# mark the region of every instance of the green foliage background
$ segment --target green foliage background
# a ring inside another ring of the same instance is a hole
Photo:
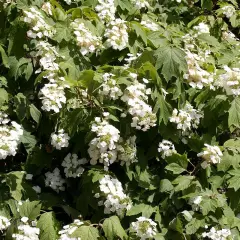
[[[57,30],[51,41],[63,58],[59,63],[62,72],[71,88],[66,90],[67,102],[59,113],[44,112],[38,94],[45,81],[42,74],[35,73],[39,66],[39,60],[34,49],[35,41],[26,36],[30,26],[23,21],[23,11],[33,6],[40,9],[46,0],[15,0],[6,7],[0,0],[0,103],[1,111],[7,112],[10,118],[23,126],[24,132],[16,155],[0,161],[0,215],[10,218],[12,223],[6,232],[0,232],[3,239],[10,239],[21,217],[26,216],[33,220],[37,219],[41,240],[51,240],[58,239],[58,232],[62,227],[80,216],[84,223],[74,234],[84,240],[107,239],[138,239],[129,233],[130,223],[142,215],[153,219],[157,224],[158,233],[155,240],[170,239],[201,239],[206,225],[231,229],[231,239],[240,239],[240,220],[237,216],[240,212],[240,97],[226,94],[221,88],[213,90],[208,87],[202,89],[192,88],[183,77],[188,68],[185,57],[183,36],[192,31],[193,27],[203,21],[210,26],[210,34],[200,34],[197,40],[199,46],[210,48],[212,52],[211,59],[206,64],[211,69],[220,69],[225,65],[239,69],[240,45],[238,40],[227,41],[222,38],[222,31],[231,30],[239,38],[240,16],[239,4],[236,0],[225,1],[205,0],[197,1],[183,0],[180,4],[172,0],[151,0],[149,9],[137,10],[129,0],[116,0],[117,15],[127,22],[129,38],[128,46],[121,51],[105,48],[98,55],[94,54],[83,56],[80,52],[70,25],[74,19],[81,18],[91,25],[96,34],[103,35],[104,25],[94,10],[98,1],[78,0],[69,5],[62,1],[51,0],[53,15],[49,16],[43,12],[44,16]],[[57,193],[44,185],[44,173],[60,166],[64,158],[69,152],[77,153],[82,157],[88,158],[88,143],[92,139],[91,124],[95,117],[101,116],[104,111],[110,112],[110,123],[121,130],[121,137],[137,136],[137,161],[128,167],[115,163],[109,167],[109,172],[117,177],[132,200],[133,206],[121,220],[118,216],[103,214],[103,207],[98,206],[94,193],[99,180],[106,174],[101,165],[92,166],[88,163],[81,178],[67,179],[66,191]],[[125,107],[121,101],[105,99],[96,91],[102,84],[100,75],[106,72],[114,73],[123,89],[130,85],[132,81],[128,72],[138,73],[139,78],[147,78],[152,92],[149,102],[157,116],[157,125],[146,132],[138,131],[130,127],[131,117],[121,118]],[[174,108],[181,109],[187,102],[204,112],[204,116],[199,127],[187,144],[183,143],[176,126],[168,121]],[[221,163],[202,169],[200,165],[202,161],[197,155],[203,148],[205,143],[221,146],[223,153]],[[61,127],[71,136],[69,147],[61,150],[54,149],[50,144],[50,134]],[[174,142],[178,153],[163,160],[157,150],[158,144],[162,139],[168,139]],[[70,108],[69,99],[79,99],[78,89],[87,89],[90,97],[89,102],[74,109]],[[139,22],[143,17],[149,17],[159,24],[159,31],[153,31],[142,26]],[[234,5],[237,11],[230,19],[226,18],[221,11],[221,5],[226,3]],[[127,70],[123,68],[124,60],[128,53],[137,54],[142,53]],[[189,200],[200,195],[203,199],[198,210],[193,210]],[[31,188],[37,184],[43,189],[39,195]],[[32,182],[25,179],[26,172],[33,174]],[[17,212],[18,201],[24,201]],[[164,97],[162,89],[169,93]]]

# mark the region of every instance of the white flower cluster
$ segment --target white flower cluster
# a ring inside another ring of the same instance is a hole
[[[0,3],[3,2],[3,8],[5,8],[10,4],[14,2],[14,0],[0,0]]]
[[[221,162],[221,157],[223,156],[222,152],[218,146],[213,146],[206,144],[204,144],[206,148],[204,148],[204,151],[197,154],[197,156],[203,158],[204,162],[200,165],[204,168],[205,168],[211,164],[216,164]]]
[[[43,106],[41,108],[46,111],[50,111],[52,110],[56,113],[58,113],[62,107],[66,102],[66,98],[64,90],[64,87],[55,83],[48,83],[50,84],[45,84],[43,88],[41,89],[39,93],[39,97],[42,101]]]
[[[184,108],[179,110],[175,109],[173,110],[172,117],[170,117],[170,122],[176,123],[177,125],[177,129],[181,129],[182,131],[182,135],[186,136],[190,135],[190,130],[193,128],[198,128],[199,123],[200,125],[200,120],[203,116],[203,115],[200,111],[195,109],[188,103],[187,102]]]
[[[53,172],[49,172],[45,173],[46,178],[45,181],[45,186],[50,187],[58,193],[60,192],[58,191],[64,191],[65,189],[65,187],[63,185],[65,184],[65,180],[61,177],[60,172],[61,171],[57,168],[55,168]]]
[[[44,17],[40,11],[33,7],[32,7],[28,9],[30,10],[24,10],[25,18],[24,16],[24,21],[32,25],[32,29],[27,32],[27,34],[29,38],[40,38],[48,37],[50,38],[55,34],[56,30],[50,25],[45,21]]]
[[[104,195],[105,198],[106,196],[106,201],[99,201],[98,204],[99,206],[104,205],[104,213],[107,214],[115,213],[120,216],[124,216],[123,215],[127,209],[128,211],[132,206],[131,199],[124,193],[121,182],[114,178],[109,175],[106,175],[99,181],[100,185],[100,190]],[[100,195],[98,192],[96,195],[95,193],[95,197],[99,199]]]
[[[130,67],[133,61],[134,61],[139,57],[141,56],[141,53],[137,53],[136,55],[129,53],[128,53],[126,58],[124,58],[124,62],[125,61],[128,63],[124,64],[124,68],[126,69]]]
[[[80,19],[75,19],[74,22],[71,23],[71,27],[73,28],[75,36],[76,36],[77,44],[80,48],[80,51],[82,55],[84,55],[98,51],[103,48],[101,38],[93,34],[84,24]]]
[[[236,95],[236,96],[240,95],[240,68],[234,68],[232,69],[227,66],[224,66],[225,73],[220,75],[219,78],[218,82],[216,84],[221,87],[223,87],[228,94],[232,95]]]
[[[20,138],[23,134],[23,130],[21,126],[14,121],[10,121],[10,118],[9,120],[8,115],[0,111],[0,140],[1,138],[0,145],[0,159],[6,159],[7,156],[14,156],[16,155],[16,151],[18,147],[19,141],[20,143]]]
[[[57,240],[81,240],[81,238],[79,237],[71,237],[71,236],[78,228],[80,226],[84,223],[79,220],[80,219],[75,219],[74,222],[68,225],[63,226],[63,230],[62,230],[58,232],[60,236],[61,237]]]
[[[110,165],[117,160],[117,145],[116,145],[119,140],[120,136],[119,133],[120,133],[118,129],[113,126],[109,124],[107,120],[102,120],[98,117],[96,117],[91,129],[91,131],[96,133],[97,137],[96,137],[90,141],[89,146],[88,152],[91,158],[91,159],[90,163],[93,165],[97,164],[97,161],[104,164],[104,169],[108,169],[109,165]]]
[[[235,14],[236,10],[233,5],[227,5],[221,8],[221,10],[222,10],[224,15],[228,18],[230,18]]]
[[[6,230],[11,224],[9,219],[3,216],[0,216],[0,231]]]
[[[52,12],[52,6],[50,2],[47,2],[43,4],[41,9],[46,13],[49,15],[50,15],[54,14]]]
[[[64,168],[64,172],[66,177],[69,178],[73,177],[74,178],[79,177],[83,174],[84,170],[85,169],[81,166],[88,162],[87,159],[83,158],[84,159],[78,159],[78,158],[77,154],[73,154],[69,153],[64,159],[63,163],[62,161],[62,165]]]
[[[152,239],[157,234],[157,230],[156,228],[157,224],[155,222],[148,218],[144,217],[139,217],[136,222],[132,222],[131,224],[131,228],[136,234],[140,239],[141,240]]]
[[[137,157],[136,156],[137,152],[136,143],[136,136],[131,136],[133,137],[129,137],[125,142],[122,138],[120,138],[119,143],[117,147],[118,155],[118,160],[122,162],[120,164],[123,166],[125,163],[127,167],[128,166],[132,163],[137,161]]]
[[[65,130],[61,129],[56,133],[52,133],[51,136],[51,142],[52,146],[53,146],[57,149],[59,150],[64,147],[68,147],[69,145],[69,140],[70,138],[68,134],[63,131]]]
[[[144,0],[132,0],[132,2],[135,6],[137,9],[146,8],[150,7],[150,5],[148,1]]]
[[[31,226],[28,222],[29,219],[26,217],[22,217],[21,220],[22,223],[18,226],[18,232],[13,234],[12,233],[12,238],[18,240],[39,240],[40,229],[36,227],[36,222],[34,221],[32,221]]]
[[[46,70],[53,71],[58,71],[59,69],[59,64],[57,63],[56,62],[57,57],[59,57],[59,55],[57,51],[55,46],[53,46],[49,43],[46,41],[40,41],[36,44],[36,48],[38,49],[36,56],[40,56],[40,60],[39,61],[40,65],[45,72]],[[41,69],[40,69],[36,71],[38,72],[36,73],[41,72]]]
[[[107,22],[113,21],[115,18],[115,16],[116,8],[114,4],[114,0],[98,0],[98,4],[99,3],[95,8],[95,9],[98,13],[99,18],[104,21]]]
[[[131,126],[139,130],[146,131],[152,127],[156,125],[156,114],[152,112],[152,108],[151,106],[147,104],[148,99],[148,95],[152,94],[151,93],[151,89],[150,88],[146,89],[146,85],[141,83],[140,83],[136,80],[133,85],[128,86],[125,90],[124,94],[121,98],[122,101],[127,103],[128,107],[128,113],[132,115],[132,121]],[[146,78],[144,81],[147,82]]]
[[[236,36],[235,34],[230,31],[223,31],[222,34],[222,38],[225,40],[229,40],[227,41],[231,40],[229,41],[234,40],[239,41],[239,40]],[[239,45],[240,43],[236,43],[236,45]]]
[[[227,240],[228,237],[231,236],[231,231],[229,229],[225,229],[217,230],[213,227],[212,227],[209,232],[206,232],[202,233],[202,237],[207,238],[214,240]]]
[[[192,53],[190,50],[186,50],[186,59],[188,66],[188,73],[186,74],[184,74],[184,79],[185,79],[190,83],[188,84],[194,88],[202,89],[205,86],[210,86],[211,89],[214,89],[214,86],[212,85],[214,80],[214,74],[212,73],[210,73],[202,68],[201,65],[204,65],[207,56],[209,52],[205,52],[205,56],[201,56],[201,54]]]
[[[33,186],[32,189],[38,194],[42,193],[41,192],[41,187],[37,186]]]
[[[158,31],[159,29],[159,25],[149,19],[145,19],[147,20],[142,20],[140,24],[148,29],[152,31]]]
[[[102,87],[99,91],[100,94],[107,96],[112,99],[115,100],[119,98],[123,94],[115,79],[114,80],[115,75],[110,73],[104,73],[102,77],[103,77],[103,80]]]
[[[164,160],[167,157],[171,156],[176,153],[178,152],[175,150],[175,146],[174,145],[171,141],[165,140],[163,140],[163,141],[159,143],[159,145],[158,152],[161,153],[161,156]]]
[[[191,199],[190,200],[189,202],[192,207],[193,211],[198,211],[199,209],[199,205],[202,201],[202,196],[199,196],[195,197]]]
[[[50,83],[44,85],[44,87],[40,90],[39,95],[39,97],[42,101],[42,105],[43,103],[42,109],[46,111],[52,111],[52,110],[56,113],[58,113],[64,104],[66,103],[66,99],[64,89],[68,87],[69,87],[65,82],[65,78],[60,76],[59,75],[59,65],[56,61],[59,56],[59,55],[55,47],[45,41],[39,41],[41,42],[37,43],[36,48],[38,49],[37,56],[41,56],[39,61],[41,68],[37,70],[36,73],[42,72],[41,67],[44,71],[49,71],[51,72],[46,75],[43,77],[48,79]]]
[[[64,0],[69,6],[72,2],[72,0]]]
[[[195,37],[196,37],[201,34],[210,34],[210,30],[208,25],[202,22],[200,23],[199,24],[199,25],[193,27],[193,28],[195,31]]]
[[[106,41],[107,46],[111,47],[116,50],[120,50],[120,51],[127,47],[128,41],[128,35],[126,21],[123,20],[119,18],[116,19],[111,21],[107,26],[107,28],[105,32],[104,37],[106,37],[107,40]]]

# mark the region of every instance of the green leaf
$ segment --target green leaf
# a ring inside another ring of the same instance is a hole
[[[238,168],[240,163],[240,154],[231,154],[227,151],[226,150],[223,154],[221,162],[218,165],[217,163],[217,167],[218,171],[221,171],[226,172],[232,165],[234,168]]]
[[[240,98],[238,97],[236,97],[231,104],[231,109],[230,107],[229,112],[228,125],[229,127],[234,126],[240,128]]]
[[[229,188],[233,188],[236,192],[239,188],[240,190],[240,169],[236,169],[232,170],[228,171],[228,172],[232,177],[229,178],[227,182],[229,184],[228,187]]]
[[[198,34],[198,39],[201,41],[203,41],[212,46],[216,47],[220,45],[218,41],[215,37],[211,36],[208,34],[200,34],[199,36]]]
[[[175,191],[181,191],[189,187],[195,177],[193,176],[179,176],[172,182],[174,185],[178,185],[175,187]]]
[[[129,216],[137,215],[141,213],[142,213],[142,216],[149,217],[150,217],[155,210],[154,209],[154,208],[149,205],[143,204],[137,204],[133,206],[132,206],[130,210],[128,210],[126,215]]]
[[[34,104],[31,104],[30,107],[30,114],[34,121],[38,124],[39,124],[41,117],[41,112],[36,108]]]
[[[199,228],[204,226],[205,222],[204,220],[201,220],[194,218],[185,226],[186,228],[186,233],[189,235],[195,234]]]
[[[131,22],[131,24],[136,33],[138,37],[142,37],[141,38],[146,45],[147,45],[147,36],[145,31],[141,24],[137,22]]]
[[[28,153],[36,146],[37,141],[35,136],[28,132],[24,130],[23,134],[20,139],[20,140],[23,144],[25,148]]]
[[[176,231],[180,233],[183,233],[183,225],[181,219],[178,217],[174,218],[169,224],[169,228]]]
[[[49,240],[58,239],[58,224],[55,218],[55,216],[53,212],[48,212],[43,214],[42,214],[38,221],[37,226],[39,229],[40,227],[40,240]]]
[[[172,163],[168,165],[164,168],[166,169],[173,172],[173,174],[179,174],[185,171],[185,169],[180,166],[179,165],[175,163]]]
[[[13,171],[5,175],[6,183],[10,189],[10,193],[13,198],[18,201],[20,201],[22,199],[24,188],[23,184],[24,178],[25,173],[20,171]]]
[[[18,93],[14,98],[14,104],[16,113],[20,121],[24,120],[25,116],[26,118],[27,110],[27,100],[25,96],[21,93]]]
[[[206,8],[208,10],[212,10],[213,4],[212,0],[201,0],[201,6],[202,8]]]
[[[170,192],[174,188],[171,182],[167,179],[162,179],[160,182],[160,192]]]
[[[167,124],[172,113],[172,108],[170,104],[166,102],[163,96],[159,94],[157,98],[157,101],[155,106],[154,109],[155,113],[159,108],[159,123],[161,123],[163,121],[165,125]]]
[[[0,46],[0,51],[2,59],[2,61],[3,65],[7,68],[9,68],[8,57],[5,51],[1,45]]]
[[[98,230],[95,228],[91,226],[82,226],[80,227],[76,230],[74,232],[71,236],[72,237],[80,237],[81,239],[88,240],[96,240],[100,237],[99,234]]]
[[[161,47],[156,50],[155,55],[157,57],[156,66],[157,69],[161,69],[161,71],[167,81],[171,80],[172,76],[177,78],[181,76],[181,74],[187,71],[187,64],[185,58],[185,53],[180,49],[176,47],[168,46],[164,46],[166,47]]]
[[[177,153],[175,154],[174,154],[166,158],[165,160],[168,164],[175,163],[179,165],[181,167],[186,170],[187,169],[189,160],[188,159],[186,154],[181,155]]]
[[[6,102],[8,102],[8,93],[5,89],[1,88],[0,89],[0,107]]]
[[[21,217],[27,217],[32,220],[34,220],[38,217],[39,213],[40,215],[41,205],[39,201],[35,201],[29,202],[30,201],[26,201],[24,202],[23,203],[23,204],[19,206],[19,212]]]
[[[127,236],[122,226],[118,217],[116,216],[112,216],[112,217],[105,219],[103,223],[103,228],[105,235],[109,240],[114,240],[116,237],[120,237],[118,238],[123,239],[127,237]]]

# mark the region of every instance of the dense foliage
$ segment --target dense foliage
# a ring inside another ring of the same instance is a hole
[[[220,1],[214,0],[64,0],[0,0],[0,187],[0,238],[22,240],[98,240],[193,239],[235,240],[240,239],[240,41],[240,5],[237,0]]]

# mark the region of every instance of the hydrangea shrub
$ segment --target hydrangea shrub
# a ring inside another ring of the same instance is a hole
[[[240,32],[240,3],[236,0],[84,0],[0,0],[0,238],[8,240],[141,240],[153,239],[158,240],[192,240],[196,239],[233,240],[240,239]]]

